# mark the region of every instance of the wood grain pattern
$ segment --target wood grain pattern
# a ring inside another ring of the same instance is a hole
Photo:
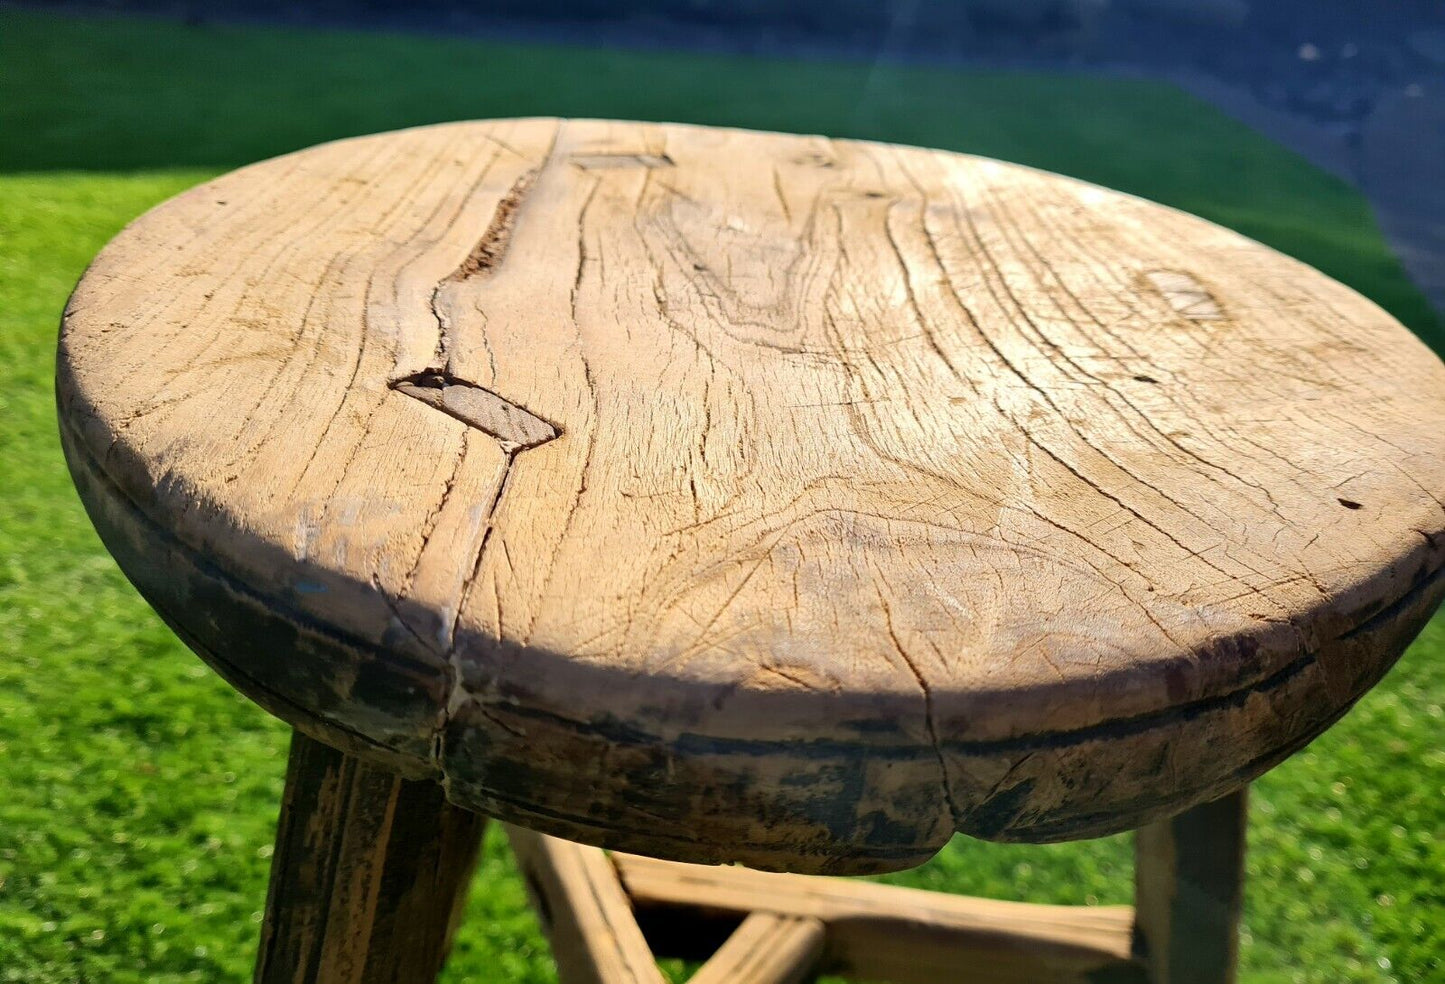
[[[538,916],[551,945],[560,984],[667,984],[635,919],[616,870],[602,851],[508,825],[508,837]]]
[[[1241,790],[1213,802],[1198,806],[1183,814],[1141,829],[1136,834],[1136,950],[1149,968],[1151,984],[1235,984],[1241,912],[1243,904],[1248,791]]]
[[[657,910],[683,909],[735,917],[761,911],[820,921],[827,929],[821,968],[859,980],[885,980],[900,984],[928,984],[960,978],[991,984],[1145,982],[1144,965],[1131,954],[1134,911],[1130,906],[1089,907],[1028,904],[959,896],[836,878],[759,872],[741,868],[690,865],[616,853],[611,857],[640,918],[647,920]],[[667,938],[657,940],[658,953],[672,954]]]
[[[448,805],[436,783],[408,781],[298,734],[293,738],[255,977],[256,984],[432,984],[440,971],[462,910],[485,822],[483,817]]]
[[[822,954],[825,937],[825,925],[817,919],[765,912],[749,914],[717,951],[689,980],[689,984],[797,984],[811,977]]]
[[[339,142],[241,169],[164,204],[130,226],[98,257],[67,306],[57,366],[63,440],[81,494],[122,568],[187,640],[242,690],[299,727],[412,775],[439,777],[455,803],[571,838],[669,858],[856,873],[918,864],[957,830],[1004,840],[1055,840],[1127,829],[1236,789],[1323,730],[1387,669],[1445,593],[1445,367],[1378,307],[1305,266],[1196,218],[1096,187],[999,162],[906,147],[691,127],[541,119],[445,125]]]

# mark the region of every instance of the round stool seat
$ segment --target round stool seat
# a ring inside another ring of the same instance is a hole
[[[238,170],[162,204],[122,232],[92,265],[66,311],[58,367],[63,440],[78,487],[104,540],[133,581],[185,641],[246,694],[306,733],[412,776],[439,778],[453,803],[567,838],[668,858],[808,871],[867,872],[917,865],[954,834],[1040,842],[1128,829],[1236,789],[1316,736],[1384,673],[1445,593],[1445,366],[1379,307],[1306,266],[1199,218],[1070,179],[971,156],[871,143],[671,125],[537,119],[442,125],[333,143]]]

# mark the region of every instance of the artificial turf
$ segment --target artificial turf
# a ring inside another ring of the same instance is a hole
[[[67,480],[56,438],[51,386],[55,327],[67,293],[94,252],[125,222],[158,201],[219,171],[328,138],[444,119],[541,114],[668,119],[883,139],[972,151],[1077,175],[1205,215],[1304,259],[1376,299],[1440,350],[1445,335],[1384,244],[1359,194],[1207,107],[1162,84],[1081,77],[579,48],[46,15],[0,8],[0,982],[246,981],[258,929],[288,731],[228,689],[168,633],[129,587],[93,534]],[[1387,679],[1328,734],[1255,785],[1242,961],[1244,982],[1445,982],[1445,749],[1445,620],[1437,619]],[[930,865],[889,880],[948,891],[1077,904],[1129,902],[1131,861],[1128,837],[1047,847],[1002,846],[957,839]],[[550,962],[502,843],[494,829],[446,981],[551,981]]]

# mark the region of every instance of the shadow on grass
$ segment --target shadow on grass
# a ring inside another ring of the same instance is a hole
[[[225,169],[337,137],[447,120],[504,116],[550,115],[664,120],[804,132],[942,147],[1010,160],[1080,177],[1204,215],[1311,263],[1374,298],[1438,349],[1445,350],[1445,334],[1384,244],[1362,197],[1301,159],[1170,86],[1148,82],[1088,77],[504,43],[341,32],[282,30],[112,18],[74,18],[0,9],[0,133],[0,172],[74,170],[111,172],[166,168]]]

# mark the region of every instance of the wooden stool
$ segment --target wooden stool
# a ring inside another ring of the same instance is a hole
[[[120,566],[183,639],[242,692],[296,727],[257,977],[260,982],[428,982],[442,963],[485,814],[506,821],[567,982],[660,981],[634,910],[657,948],[697,954],[725,939],[696,981],[792,982],[819,968],[895,980],[1084,981],[1219,982],[1232,977],[1247,783],[1319,734],[1387,670],[1445,593],[1445,367],[1376,305],[1303,265],[1202,220],[1111,191],[1008,164],[915,148],[691,127],[541,119],[444,125],[338,142],[248,167],[182,194],[131,225],[94,261],[65,312],[57,375],[64,447],[85,505]],[[893,871],[924,862],[954,834],[1041,843],[1139,828],[1138,907],[1085,910],[966,899],[808,876]]]

